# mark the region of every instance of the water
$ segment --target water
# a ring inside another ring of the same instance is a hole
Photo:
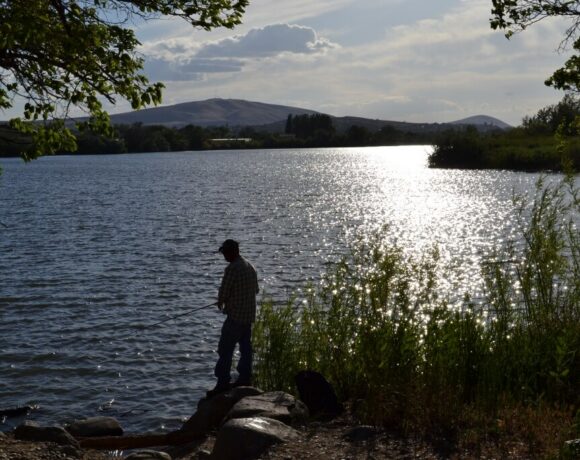
[[[212,384],[218,334],[223,318],[215,309],[206,309],[154,328],[142,329],[146,325],[214,301],[225,263],[216,250],[225,238],[239,239],[242,251],[258,268],[262,290],[280,301],[321,276],[326,264],[343,254],[356,236],[388,224],[390,238],[417,256],[437,244],[445,265],[462,265],[462,273],[446,277],[442,288],[457,300],[479,280],[479,260],[498,242],[513,235],[517,228],[511,203],[512,191],[531,191],[538,175],[512,172],[427,170],[426,164],[427,147],[410,147],[183,153],[104,156],[68,156],[43,158],[26,165],[16,159],[2,160],[4,171],[0,179],[0,223],[0,265],[0,408],[28,404],[41,406],[29,417],[41,423],[62,423],[72,419],[98,415],[115,415],[129,431],[175,429],[194,412],[197,401]],[[4,430],[16,422],[11,420],[0,426]]]

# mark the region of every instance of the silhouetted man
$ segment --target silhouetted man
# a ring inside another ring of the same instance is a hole
[[[217,378],[217,383],[214,389],[208,391],[206,396],[212,396],[235,386],[245,386],[251,384],[252,370],[252,348],[251,344],[252,324],[255,320],[256,314],[256,296],[259,291],[256,271],[252,264],[240,255],[238,242],[228,238],[219,249],[225,259],[229,263],[225,270],[218,296],[218,308],[227,316],[222,327],[218,348],[219,359],[215,367],[215,374]],[[237,368],[239,376],[234,384],[230,385],[232,358],[236,344],[239,344],[240,358]]]

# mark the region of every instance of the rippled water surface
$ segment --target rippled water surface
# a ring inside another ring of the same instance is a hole
[[[444,288],[457,297],[478,277],[478,260],[495,244],[515,231],[515,217],[511,204],[512,190],[532,190],[537,175],[507,172],[429,170],[425,167],[428,147],[333,149],[48,157],[25,165],[18,159],[2,160],[3,172],[0,183],[0,408],[35,403],[41,407],[29,417],[42,423],[61,423],[74,418],[106,414],[118,417],[128,431],[172,429],[194,412],[195,405],[206,389],[212,386],[217,338],[223,317],[211,308],[153,328],[142,327],[214,301],[225,263],[216,250],[226,237],[239,239],[242,251],[258,268],[262,289],[279,300],[319,277],[328,263],[345,251],[356,235],[389,224],[389,235],[407,250],[418,255],[437,244],[446,265],[462,265],[459,275],[446,277]],[[7,429],[13,421],[8,420],[0,428]]]

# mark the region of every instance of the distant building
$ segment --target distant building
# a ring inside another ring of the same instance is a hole
[[[252,141],[252,138],[216,138],[214,139],[210,139],[211,142],[220,143],[239,142],[243,142],[247,143]]]

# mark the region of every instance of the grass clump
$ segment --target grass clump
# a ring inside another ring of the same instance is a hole
[[[467,294],[462,308],[453,308],[438,294],[438,253],[434,251],[415,261],[380,235],[356,244],[350,255],[333,266],[319,287],[307,289],[305,299],[290,299],[283,307],[263,302],[254,333],[257,384],[266,389],[282,389],[293,392],[295,372],[304,369],[318,370],[330,380],[341,399],[351,401],[366,422],[403,430],[412,430],[452,439],[468,426],[494,430],[501,414],[511,407],[523,407],[529,410],[550,408],[566,415],[564,426],[573,431],[572,419],[579,409],[580,366],[580,239],[577,226],[580,215],[578,193],[571,179],[558,184],[540,181],[531,204],[521,198],[515,200],[520,218],[521,238],[497,248],[492,258],[481,265],[487,293],[476,307]]]

